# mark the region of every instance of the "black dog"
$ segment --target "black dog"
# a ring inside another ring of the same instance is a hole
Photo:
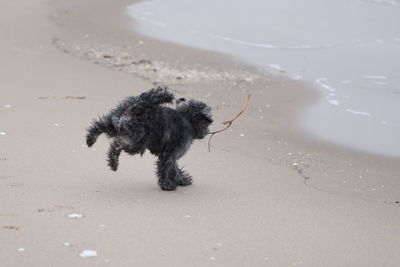
[[[202,102],[194,100],[187,101],[183,98],[177,99],[175,109],[164,106],[161,104],[172,103],[174,99],[173,94],[169,92],[168,88],[158,87],[136,96],[129,97],[124,100],[107,114],[98,120],[94,120],[92,124],[87,130],[86,142],[90,148],[95,142],[100,134],[104,133],[112,139],[108,154],[108,164],[115,172],[118,166],[119,156],[122,150],[131,155],[142,154],[147,150],[158,157],[157,166],[158,183],[163,190],[175,190],[178,185],[183,186],[192,184],[192,179],[189,174],[178,167],[177,162],[188,150],[194,139],[203,139],[209,132],[208,128],[212,121],[211,108]]]

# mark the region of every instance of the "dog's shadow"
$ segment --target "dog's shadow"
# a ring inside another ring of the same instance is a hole
[[[148,203],[150,202],[155,203],[162,203],[169,202],[173,204],[176,202],[189,201],[193,200],[198,201],[203,198],[207,199],[212,192],[212,190],[205,185],[194,184],[189,186],[178,186],[176,190],[172,191],[163,191],[158,185],[155,177],[145,177],[142,179],[125,179],[115,182],[103,184],[98,191],[97,198],[102,198],[103,201],[111,202],[130,203],[141,203],[139,202]]]

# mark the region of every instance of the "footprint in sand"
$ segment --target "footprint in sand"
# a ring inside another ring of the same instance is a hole
[[[71,206],[58,205],[54,205],[54,206],[46,208],[39,208],[37,211],[37,212],[42,213],[46,212],[48,213],[64,210],[72,210],[75,208]]]
[[[9,225],[5,226],[4,226],[1,228],[8,230],[12,230],[17,231],[21,228],[19,226]]]

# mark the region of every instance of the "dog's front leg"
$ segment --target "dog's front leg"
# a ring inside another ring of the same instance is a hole
[[[91,147],[96,141],[99,135],[103,133],[105,133],[109,136],[115,136],[116,132],[116,131],[112,123],[111,117],[109,116],[104,116],[98,120],[94,120],[91,125],[87,130],[86,140],[88,147]]]
[[[108,164],[113,171],[116,171],[118,167],[119,163],[119,157],[121,153],[122,149],[122,144],[116,139],[111,142],[110,147],[108,153]]]
[[[164,155],[160,155],[157,161],[157,168],[158,184],[160,185],[161,189],[169,191],[175,190],[178,184],[177,179],[179,169],[178,168],[176,160],[173,157]]]

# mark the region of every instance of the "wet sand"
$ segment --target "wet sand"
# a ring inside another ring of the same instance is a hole
[[[259,266],[396,266],[399,259],[399,173],[398,160],[370,155],[326,144],[301,133],[296,120],[312,102],[318,101],[318,93],[306,84],[288,79],[283,72],[279,77],[263,73],[225,56],[156,41],[131,32],[131,19],[123,14],[130,1],[87,0],[82,2],[70,2],[34,0],[1,4],[0,17],[3,40],[0,44],[2,78],[0,82],[0,239],[2,243],[0,262],[5,266]],[[135,95],[159,83],[171,85],[177,96],[201,99],[212,105],[216,123],[212,128],[219,129],[218,123],[231,118],[239,111],[248,93],[253,94],[251,106],[227,133],[215,135],[210,153],[207,148],[207,141],[196,142],[180,163],[194,176],[195,182],[191,187],[180,187],[176,192],[163,192],[158,188],[154,174],[154,157],[147,154],[141,159],[122,156],[119,171],[114,173],[107,169],[105,158],[107,141],[103,136],[92,150],[84,146],[84,130],[92,119],[105,112],[126,95]],[[79,256],[85,250],[96,251],[97,256],[86,258]]]

